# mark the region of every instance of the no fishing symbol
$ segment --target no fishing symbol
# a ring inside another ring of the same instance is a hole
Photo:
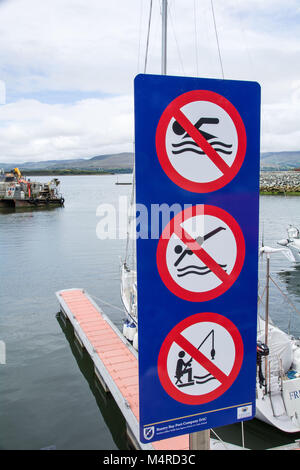
[[[241,168],[246,152],[246,133],[243,121],[239,113],[232,103],[223,96],[211,91],[201,90],[196,90],[182,94],[171,102],[164,111],[157,126],[156,137],[156,149],[161,166],[170,179],[176,184],[184,189],[194,192],[210,192],[221,188],[231,181]]]
[[[243,234],[236,220],[224,210],[214,206],[206,205],[197,205],[184,210],[175,216],[165,228],[159,240],[157,251],[157,265],[160,276],[165,285],[172,293],[185,300],[197,302],[210,300],[219,296],[229,289],[236,280],[240,273],[243,265],[245,254],[245,244]]]
[[[209,402],[225,393],[231,386],[239,373],[243,360],[243,344],[241,336],[235,325],[227,318],[215,313],[206,312],[193,315],[187,318],[175,326],[167,336],[162,345],[158,359],[158,373],[162,386],[171,397],[182,403],[195,405]]]

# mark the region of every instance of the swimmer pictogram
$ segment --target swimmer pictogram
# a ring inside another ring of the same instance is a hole
[[[160,276],[167,288],[174,294],[183,299],[196,302],[209,300],[218,296],[230,288],[237,278],[242,268],[245,254],[245,246],[243,234],[239,226],[233,217],[223,210],[214,206],[198,205],[187,209],[176,215],[165,228],[159,240],[157,251],[157,265]]]
[[[245,156],[247,143],[245,128],[242,120],[236,108],[224,97],[214,92],[206,90],[194,90],[179,96],[169,104],[163,113],[157,127],[156,138],[156,149],[161,166],[170,179],[179,186],[187,190],[195,192],[210,192],[221,188],[233,179],[241,167]]]

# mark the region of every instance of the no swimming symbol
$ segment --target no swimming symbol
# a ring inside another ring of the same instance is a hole
[[[205,90],[194,90],[179,96],[169,104],[163,113],[157,126],[156,139],[156,148],[158,157],[163,170],[174,183],[187,190],[195,192],[208,192],[217,190],[224,186],[233,179],[238,172],[243,162],[246,151],[246,133],[244,124],[237,110],[225,97],[213,92]]]

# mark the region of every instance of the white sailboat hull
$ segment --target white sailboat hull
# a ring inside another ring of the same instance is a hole
[[[122,263],[121,268],[121,297],[125,310],[127,318],[124,322],[123,329],[123,333],[124,337],[130,341],[135,349],[138,350],[138,332],[137,309],[137,300],[136,277],[136,271],[129,268],[126,263]]]
[[[284,405],[281,394],[275,395],[272,396],[272,404],[269,395],[263,396],[262,390],[258,390],[258,396],[256,402],[256,418],[264,422],[269,425],[273,426],[282,431],[288,433],[295,433],[300,431],[300,427],[299,424],[295,424],[292,420],[286,413]],[[273,409],[277,411],[278,416],[274,416]]]
[[[124,262],[121,267],[121,298],[127,314],[131,316],[135,320],[137,320],[135,311],[136,305],[136,300],[135,296],[136,288],[136,271],[132,270],[127,267]]]
[[[259,385],[259,380],[257,380],[256,418],[284,432],[291,433],[300,432],[300,366],[299,355],[300,351],[299,342],[285,333],[281,330],[273,325],[269,325],[268,332],[269,341],[268,343],[270,354],[266,357],[268,366],[267,387],[268,393],[264,394],[264,387]],[[263,341],[264,337],[265,322],[259,317],[258,326],[258,340]],[[295,370],[295,378],[289,379],[288,376],[291,369]],[[263,361],[263,369],[265,372],[265,361]]]

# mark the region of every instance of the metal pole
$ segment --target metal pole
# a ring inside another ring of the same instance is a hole
[[[270,274],[269,276],[270,268],[270,256],[271,255],[267,254],[266,285],[266,295],[265,316],[265,344],[268,345],[268,335],[269,315],[269,284]],[[267,387],[268,367],[268,362],[266,357],[265,360],[265,393],[267,393]]]
[[[210,430],[208,429],[209,430],[205,430],[189,434],[189,450],[210,450]]]
[[[162,75],[166,75],[167,61],[167,0],[162,0],[162,54],[161,71]]]
[[[189,434],[189,450],[210,450],[210,429]],[[162,0],[162,51],[161,74],[166,76],[167,70],[167,0]]]

